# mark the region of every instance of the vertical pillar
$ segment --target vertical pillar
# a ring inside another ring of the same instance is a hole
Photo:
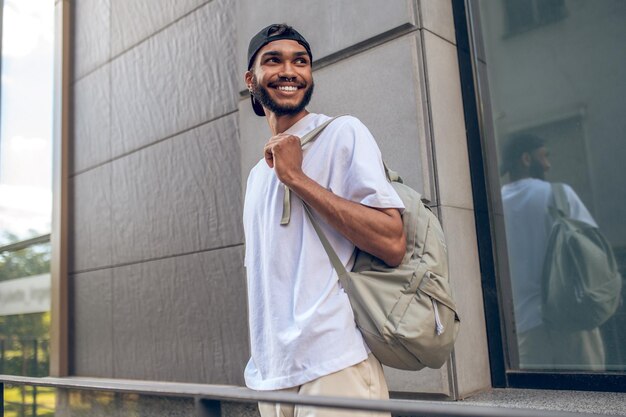
[[[58,377],[67,376],[69,372],[68,355],[68,281],[67,270],[68,246],[69,160],[70,98],[70,0],[55,0],[55,27],[54,105],[53,148],[53,201],[51,243],[52,252],[51,261],[51,314],[50,375]]]

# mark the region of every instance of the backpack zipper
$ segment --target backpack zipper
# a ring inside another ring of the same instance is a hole
[[[438,310],[437,304],[434,298],[431,298],[432,303],[434,311],[435,318],[436,330],[437,335],[441,335],[444,331],[445,329],[441,321]]]

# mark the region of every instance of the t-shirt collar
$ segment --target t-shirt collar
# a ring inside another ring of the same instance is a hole
[[[302,134],[307,132],[314,128],[313,126],[309,127],[314,121],[317,114],[313,113],[309,113],[301,119],[299,120],[293,125],[284,132],[285,133],[297,136],[302,136]]]

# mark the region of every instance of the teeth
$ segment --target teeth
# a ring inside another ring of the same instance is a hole
[[[294,86],[278,86],[278,89],[282,91],[296,91],[298,88]]]

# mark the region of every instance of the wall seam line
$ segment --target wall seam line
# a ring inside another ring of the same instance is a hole
[[[158,34],[164,31],[208,4],[213,2],[215,0],[209,0],[199,6],[180,16],[171,22],[151,33],[146,37],[129,46],[115,55],[111,55],[112,47],[112,14],[109,8],[109,32],[110,36],[109,43],[109,58],[75,79],[71,82],[74,84],[85,78],[107,65],[112,63],[112,62],[148,40]]]
[[[238,108],[211,119],[189,127],[147,144],[123,153],[94,165],[88,168],[83,169],[71,174],[69,178],[72,178],[103,166],[110,163],[123,158],[132,154],[156,145],[165,141],[176,137],[207,124],[215,122],[221,119],[234,114],[238,112]]]
[[[109,269],[134,265],[156,261],[204,253],[217,251],[220,250],[245,246],[244,242],[210,248],[193,251],[179,253],[152,258],[126,262],[113,265],[109,265],[72,271],[71,270],[70,275],[75,275],[92,272]]]

